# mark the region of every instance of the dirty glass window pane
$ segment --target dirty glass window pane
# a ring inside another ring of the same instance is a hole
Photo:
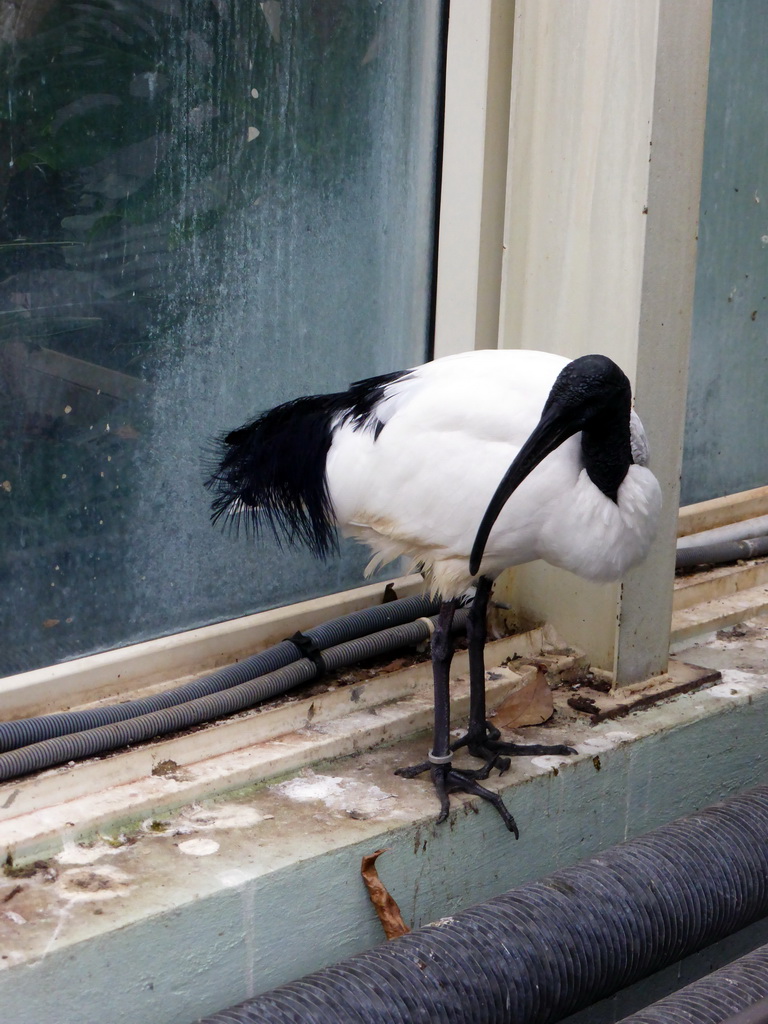
[[[0,36],[4,88],[0,120],[0,676],[360,584],[366,553],[350,544],[326,567],[303,554],[224,535],[209,525],[209,498],[202,486],[207,439],[275,403],[423,361],[427,353],[433,237],[434,177],[442,4],[436,0],[199,0],[31,0],[3,5]]]
[[[690,503],[768,484],[768,346],[765,335],[768,318],[768,52],[768,20],[762,0],[714,0],[697,271],[682,482],[682,502]]]

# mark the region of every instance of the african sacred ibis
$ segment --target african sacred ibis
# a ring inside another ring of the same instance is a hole
[[[486,720],[483,654],[487,605],[493,580],[504,568],[539,558],[592,580],[616,580],[645,556],[652,540],[661,504],[660,486],[646,465],[647,447],[642,425],[631,408],[630,383],[620,368],[606,356],[590,355],[570,361],[549,353],[519,350],[482,350],[450,356],[404,371],[360,381],[343,393],[306,397],[278,406],[224,437],[218,465],[207,485],[214,490],[213,518],[230,514],[257,530],[265,525],[324,559],[337,547],[336,529],[368,545],[374,554],[368,570],[403,555],[423,569],[443,602],[432,644],[435,697],[434,742],[426,762],[400,771],[409,778],[429,769],[441,803],[440,822],[448,815],[448,793],[465,790],[492,802],[516,836],[516,824],[499,797],[477,783],[495,767],[506,771],[510,754],[574,753],[571,747],[506,743]],[[451,745],[449,733],[449,668],[452,655],[451,622],[459,599],[474,585],[476,589],[469,618],[470,714],[467,736]],[[451,755],[460,745],[486,762],[474,772],[452,767]]]

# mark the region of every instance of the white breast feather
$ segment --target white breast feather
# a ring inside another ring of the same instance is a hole
[[[335,514],[343,534],[368,544],[374,554],[368,570],[404,555],[430,570],[432,587],[447,598],[463,592],[472,583],[467,564],[477,529],[492,494],[537,421],[552,384],[567,360],[544,353],[489,350],[450,357],[416,368],[411,375],[389,386],[375,413],[384,427],[379,434],[345,425],[336,429],[327,462],[327,480]],[[492,577],[508,566],[540,557],[590,579],[616,579],[644,557],[654,532],[662,497],[654,476],[640,464],[647,460],[647,442],[639,419],[633,412],[631,430],[634,464],[620,487],[618,505],[601,493],[582,470],[579,436],[569,439],[538,466],[509,499],[490,536],[480,571]]]
[[[618,580],[629,569],[644,559],[654,537],[662,502],[661,490],[656,479],[649,470],[641,466],[631,466],[619,489],[617,504],[608,498],[593,484],[585,470],[581,472],[576,486],[568,496],[568,500],[554,507],[542,529],[540,539],[540,557],[585,578],[600,581]]]

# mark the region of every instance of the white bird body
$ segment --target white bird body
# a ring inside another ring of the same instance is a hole
[[[569,360],[549,353],[521,350],[483,350],[446,357],[422,365],[386,386],[372,412],[384,428],[377,433],[338,416],[326,464],[326,478],[334,515],[342,533],[368,545],[374,554],[368,570],[404,555],[427,570],[432,588],[446,600],[459,595],[473,585],[468,562],[477,529],[495,489],[538,422],[555,379]],[[505,568],[539,558],[593,580],[614,580],[644,557],[653,536],[662,498],[654,475],[642,465],[631,465],[614,502],[591,481],[584,467],[579,433],[567,439],[526,477],[505,504],[489,536],[479,572],[493,579]],[[632,414],[633,449],[642,453],[646,446],[639,418]]]
[[[326,557],[336,544],[336,528],[366,544],[374,554],[369,568],[402,556],[423,567],[443,601],[432,640],[435,712],[432,748],[423,763],[398,771],[409,778],[429,770],[441,803],[440,822],[449,814],[449,793],[460,791],[478,796],[494,804],[510,832],[519,833],[500,796],[478,784],[494,768],[506,771],[510,754],[574,754],[570,746],[505,742],[486,716],[483,655],[487,606],[493,579],[507,567],[540,558],[592,580],[616,580],[646,555],[656,529],[661,503],[660,485],[645,464],[648,449],[641,423],[632,410],[630,383],[619,367],[605,356],[591,355],[570,361],[548,353],[520,350],[483,350],[442,358],[410,370],[354,383],[346,393],[304,397],[271,410],[222,438],[221,457],[208,484],[215,492],[214,519],[226,514],[258,530],[266,525],[290,542],[306,544],[318,557]],[[473,583],[476,587],[467,623],[470,676],[469,730],[461,740],[451,741],[449,692],[453,618],[458,599]],[[486,763],[478,772],[452,766],[453,751],[462,747]]]

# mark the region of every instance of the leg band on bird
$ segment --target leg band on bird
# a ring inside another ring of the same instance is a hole
[[[463,792],[480,797],[491,803],[501,816],[508,830],[517,837],[519,833],[515,822],[499,795],[479,785],[477,780],[488,778],[495,756],[481,769],[474,770],[456,769],[452,767],[452,752],[450,742],[450,667],[454,649],[451,628],[457,601],[453,600],[442,603],[432,642],[432,652],[434,691],[434,715],[433,746],[426,761],[410,767],[396,770],[400,777],[412,778],[429,771],[442,808],[437,823],[444,821],[449,813],[449,795],[454,792]]]
[[[435,755],[433,751],[430,751],[428,755],[428,761],[432,764],[440,765],[441,764],[451,764],[453,755],[451,754],[440,756]]]

